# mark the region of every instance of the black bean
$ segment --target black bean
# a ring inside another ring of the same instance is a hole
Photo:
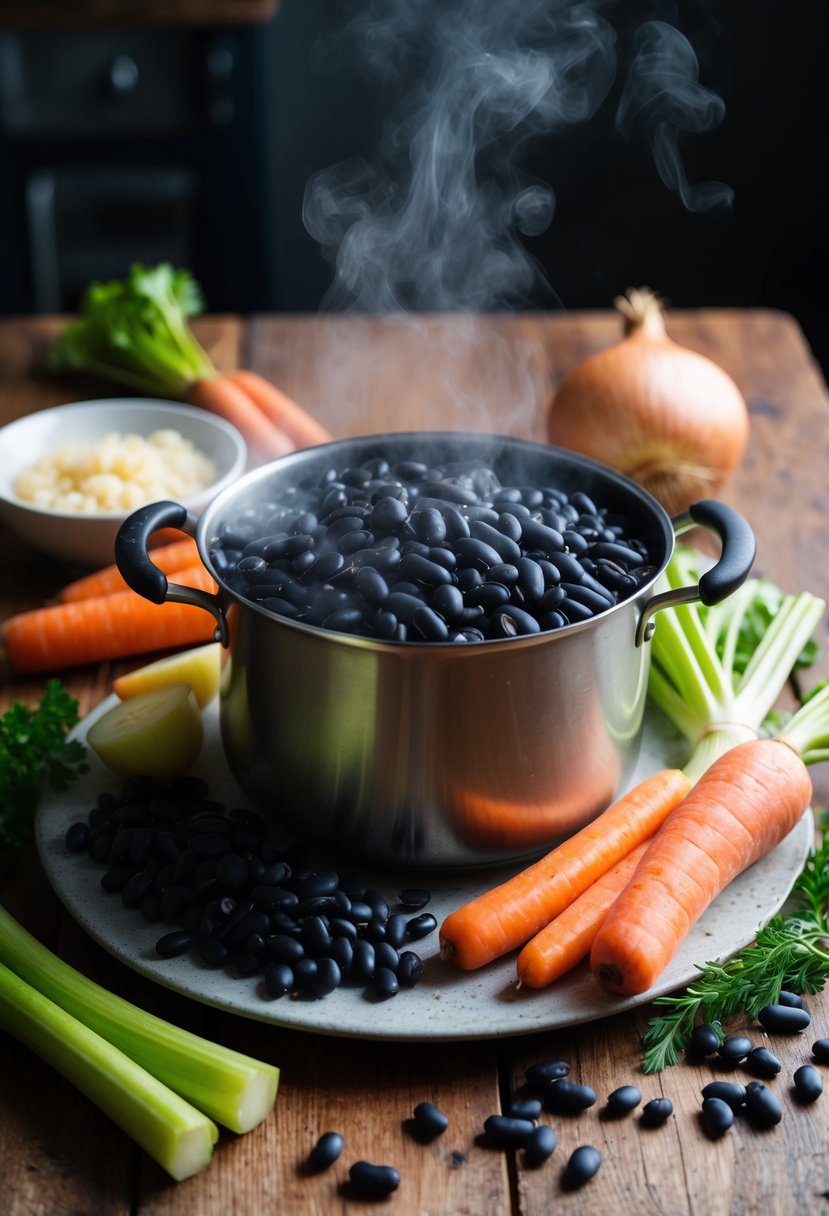
[[[266,940],[267,949],[271,957],[277,962],[286,963],[292,966],[304,957],[305,949],[302,943],[296,938],[284,933],[277,933],[269,936]]]
[[[403,951],[400,955],[397,970],[398,983],[412,988],[419,980],[423,973],[423,962],[420,956],[412,951]]]
[[[396,995],[399,990],[399,982],[393,970],[386,967],[378,966],[375,970],[372,983],[375,994],[381,999],[387,999]]]
[[[363,931],[364,938],[376,945],[385,940],[386,932],[386,926],[385,921],[378,917],[372,916],[370,920],[365,924]]]
[[[703,1099],[716,1098],[725,1102],[735,1111],[740,1109],[744,1103],[746,1091],[744,1087],[737,1083],[722,1081],[714,1081],[707,1084],[701,1091]]]
[[[539,1166],[549,1159],[557,1145],[557,1138],[554,1129],[546,1124],[540,1124],[534,1128],[524,1143],[525,1156],[527,1164],[533,1167]]]
[[[571,1155],[565,1168],[562,1183],[565,1189],[572,1189],[583,1185],[594,1177],[600,1168],[602,1161],[601,1153],[592,1146],[585,1145],[577,1148]]]
[[[122,902],[126,908],[137,908],[143,900],[153,889],[154,884],[152,876],[145,871],[133,874],[121,890]]]
[[[554,564],[558,572],[558,579],[566,581],[572,584],[577,584],[581,582],[584,576],[584,568],[574,555],[563,553],[555,553]]]
[[[607,558],[628,567],[638,567],[644,565],[644,559],[638,551],[626,545],[611,542],[601,541],[591,546],[590,555],[595,561],[601,558]]]
[[[574,600],[569,597],[565,597],[558,607],[557,611],[564,615],[569,623],[573,624],[586,621],[592,619],[594,614],[592,610],[585,605],[578,601]]]
[[[437,926],[437,919],[430,913],[424,913],[408,920],[406,928],[406,936],[412,940],[421,940],[436,930]]]
[[[511,593],[509,587],[502,583],[488,581],[467,591],[464,596],[465,605],[473,606],[488,611],[506,606],[509,602]]]
[[[329,953],[332,943],[332,937],[326,921],[319,916],[313,916],[304,922],[299,938],[299,941],[307,953],[313,956],[321,956]]]
[[[732,1035],[726,1037],[717,1050],[718,1057],[725,1063],[737,1064],[742,1062],[752,1049],[752,1044],[746,1036],[738,1035]]]
[[[562,582],[561,587],[565,591],[567,600],[579,603],[590,610],[594,614],[604,611],[614,601],[606,595],[599,593],[583,583],[577,583]]]
[[[511,505],[507,510],[503,511],[500,515],[496,526],[499,531],[517,543],[522,539],[522,522],[519,517],[518,512],[521,508],[516,509],[515,505]],[[525,507],[526,517],[529,517],[529,512]]]
[[[365,1161],[357,1161],[350,1167],[349,1176],[352,1187],[359,1193],[376,1196],[388,1195],[397,1190],[400,1180],[400,1174],[395,1168],[389,1165],[378,1165],[369,1163]]]
[[[322,1134],[309,1154],[308,1160],[311,1167],[316,1170],[321,1170],[329,1167],[338,1159],[344,1146],[344,1138],[337,1132],[327,1132]]]
[[[374,606],[382,606],[388,598],[389,588],[387,581],[376,568],[367,565],[359,569],[355,578],[355,586],[360,595],[370,604]]]
[[[218,858],[230,850],[230,843],[227,836],[221,833],[212,832],[210,833],[200,833],[191,837],[189,841],[189,848],[199,857]]]
[[[814,1042],[812,1048],[813,1057],[821,1063],[829,1064],[829,1039],[819,1039]]]
[[[342,974],[338,963],[332,957],[323,957],[316,960],[316,970],[303,990],[314,999],[322,999],[339,987],[342,981]]]
[[[575,1083],[562,1079],[555,1079],[547,1085],[544,1095],[547,1109],[561,1113],[573,1113],[582,1111],[595,1104],[596,1100],[595,1091],[587,1085]]]
[[[428,890],[422,889],[408,888],[401,891],[398,896],[399,902],[409,908],[418,909],[426,906],[429,902],[431,898],[431,894]]]
[[[230,953],[228,947],[214,935],[206,934],[198,938],[196,946],[199,957],[208,966],[212,968],[221,968],[227,963]]]
[[[491,548],[499,555],[501,562],[512,563],[517,563],[521,557],[521,550],[518,544],[498,528],[479,520],[471,520],[470,525],[470,535]]]
[[[375,948],[372,943],[364,939],[358,939],[353,945],[353,955],[351,971],[351,978],[357,983],[367,983],[373,979],[375,974]]]
[[[777,1004],[782,1005],[800,1008],[804,1007],[803,995],[785,990],[781,990],[777,999]]]
[[[531,1120],[496,1114],[487,1117],[484,1122],[484,1134],[488,1143],[500,1147],[519,1147],[524,1145],[535,1129],[535,1124]]]
[[[604,1111],[605,1116],[609,1118],[618,1118],[630,1113],[641,1101],[642,1097],[641,1092],[635,1085],[625,1085],[616,1089],[609,1096]]]
[[[67,829],[64,840],[68,851],[74,853],[79,853],[85,851],[89,843],[90,835],[90,827],[86,822],[80,821],[76,821]]]
[[[417,584],[427,587],[435,587],[453,582],[451,572],[442,565],[427,557],[414,553],[407,553],[401,559],[399,567],[400,576]]]
[[[746,1114],[755,1125],[762,1127],[774,1126],[782,1120],[782,1108],[778,1099],[774,1093],[760,1082],[751,1082],[746,1088],[746,1097],[744,1107]]]
[[[688,1043],[688,1051],[692,1056],[705,1057],[715,1054],[721,1042],[721,1036],[714,1027],[705,1022],[694,1027]]]
[[[732,1127],[734,1120],[734,1111],[730,1105],[718,1097],[710,1097],[703,1100],[701,1111],[701,1119],[706,1133],[712,1137],[719,1137]]]
[[[467,538],[460,538],[455,543],[455,549],[459,565],[463,568],[471,567],[483,573],[492,566],[500,564],[502,560],[500,553],[489,544],[471,536]]]
[[[422,1101],[415,1106],[413,1116],[418,1134],[424,1138],[433,1138],[445,1132],[449,1125],[449,1120],[445,1113],[439,1110],[432,1102]]]
[[[514,605],[510,604],[496,611],[495,616],[497,624],[498,636],[508,637],[535,634],[540,632],[541,627],[537,619],[530,613]]]
[[[412,523],[419,540],[430,546],[437,545],[443,542],[447,536],[447,523],[440,511],[432,507],[421,507],[412,516]]]
[[[286,963],[278,962],[272,962],[265,967],[264,976],[265,987],[269,996],[276,999],[289,994],[295,990],[295,979],[293,971]]]
[[[543,1109],[541,1101],[536,1098],[524,1098],[513,1102],[504,1112],[507,1116],[535,1121],[539,1119]]]
[[[118,866],[112,866],[101,877],[100,884],[103,890],[111,893],[122,891],[133,875],[133,871],[131,867]]]
[[[318,960],[302,956],[293,966],[296,990],[303,995],[312,995],[317,982],[319,970]]]
[[[386,931],[385,942],[396,949],[399,949],[403,944],[407,935],[407,919],[404,913],[393,913],[388,918],[386,922]]]
[[[757,1015],[757,1019],[769,1033],[780,1034],[791,1034],[799,1032],[807,1028],[811,1023],[810,1013],[804,1008],[779,1004],[773,1004],[764,1007]]]
[[[366,518],[367,525],[376,533],[380,535],[393,532],[401,526],[407,520],[409,513],[407,502],[391,495],[384,495],[375,502],[370,513]]]
[[[807,1064],[796,1069],[793,1075],[794,1090],[797,1098],[801,1103],[808,1104],[814,1102],[821,1094],[823,1090],[823,1083],[819,1072],[814,1066]]]
[[[544,555],[556,554],[556,558],[565,549],[564,539],[559,531],[531,518],[522,522],[522,540],[525,546]]]
[[[761,1046],[752,1049],[743,1063],[743,1067],[752,1074],[759,1077],[771,1077],[778,1074],[781,1070],[781,1063],[767,1048]]]
[[[662,1096],[648,1101],[642,1109],[641,1120],[644,1125],[653,1127],[663,1125],[673,1113],[673,1105],[670,1099]]]
[[[531,1065],[526,1069],[525,1078],[527,1084],[532,1090],[543,1091],[550,1081],[568,1076],[570,1072],[570,1064],[564,1060],[548,1060]]]
[[[375,943],[375,963],[378,968],[382,967],[387,968],[397,974],[397,970],[399,965],[399,955],[397,950],[386,939]]]
[[[412,633],[417,635],[425,641],[436,642],[446,641],[448,636],[448,627],[442,617],[430,607],[423,605],[413,613],[410,623]]]
[[[177,957],[188,952],[193,944],[192,935],[182,930],[177,930],[162,936],[156,943],[155,949],[158,955],[165,958]]]
[[[538,562],[528,557],[518,557],[514,564],[518,573],[517,584],[524,597],[524,601],[532,603],[540,600],[544,594],[545,582],[544,572]]]

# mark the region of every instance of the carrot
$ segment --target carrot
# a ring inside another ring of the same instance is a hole
[[[267,460],[276,458],[294,450],[295,446],[291,439],[271,422],[243,388],[227,374],[218,373],[212,377],[198,380],[191,384],[186,396],[188,402],[208,410],[234,425],[242,434],[254,459]]]
[[[790,745],[774,738],[746,742],[730,749],[705,771],[687,798],[673,812],[651,842],[628,885],[614,903],[596,937],[591,952],[591,968],[599,983],[613,992],[632,995],[647,991],[667,966],[693,924],[731,880],[778,844],[796,824],[812,800],[812,783],[805,765]]]
[[[653,833],[690,789],[690,782],[680,770],[668,769],[645,779],[580,831],[508,881],[488,891],[449,914],[441,927],[441,954],[465,969],[476,969],[528,941],[621,858]]]
[[[59,603],[74,602],[127,589],[127,585],[116,564],[112,564],[74,581],[63,588],[58,595]],[[195,541],[190,537],[151,549],[149,555],[154,564],[167,574],[180,570],[195,564],[198,560],[198,551]]]
[[[519,984],[535,988],[546,987],[574,967],[589,955],[594,939],[611,906],[632,876],[649,843],[645,841],[589,887],[526,944],[518,956],[517,969]]]
[[[289,438],[298,449],[330,441],[333,437],[330,432],[309,413],[266,378],[253,371],[241,369],[229,374],[230,378],[244,390],[275,426]]]
[[[10,664],[19,674],[49,671],[213,640],[215,625],[212,616],[198,606],[173,602],[155,605],[130,589],[80,601],[54,605],[25,612],[9,618],[0,629],[0,635]],[[170,580],[208,591],[215,591],[215,583],[201,564],[171,573]]]

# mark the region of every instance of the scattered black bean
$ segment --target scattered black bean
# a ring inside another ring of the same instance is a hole
[[[734,1111],[738,1111],[744,1104],[746,1091],[745,1087],[737,1083],[724,1081],[713,1081],[704,1086],[701,1092],[704,1100],[716,1098],[727,1103]]]
[[[647,1126],[658,1126],[665,1123],[673,1113],[673,1105],[670,1099],[663,1096],[649,1100],[642,1109],[641,1122]]]
[[[548,1084],[545,1090],[545,1104],[547,1109],[560,1113],[574,1113],[582,1111],[595,1104],[596,1100],[595,1091],[587,1085],[574,1083],[561,1079],[555,1079]]]
[[[176,930],[161,937],[156,944],[156,951],[160,957],[171,958],[185,954],[191,949],[193,942],[191,934],[181,930]]]
[[[642,1098],[641,1091],[634,1085],[625,1085],[613,1091],[608,1097],[604,1112],[606,1118],[620,1118],[634,1110],[639,1104]]]
[[[413,1116],[417,1132],[421,1137],[431,1139],[443,1133],[449,1127],[449,1118],[432,1103],[427,1101],[422,1101],[414,1107]]]
[[[484,1122],[484,1135],[487,1143],[500,1147],[519,1147],[525,1145],[535,1129],[535,1123],[528,1119],[496,1114],[487,1117]]]
[[[535,1121],[538,1120],[542,1112],[542,1102],[536,1098],[524,1098],[512,1102],[508,1108],[504,1112],[507,1116]]]
[[[429,913],[422,913],[422,914],[407,921],[406,929],[406,936],[412,940],[421,940],[436,930],[437,926],[437,921],[433,914]]]
[[[68,850],[73,853],[80,853],[85,851],[88,846],[91,832],[89,823],[82,821],[77,821],[70,825],[65,834],[65,843]]]
[[[823,1090],[823,1083],[820,1073],[814,1066],[807,1064],[796,1069],[793,1075],[793,1080],[795,1095],[800,1102],[806,1104],[814,1102],[821,1094]]]
[[[350,1167],[349,1178],[352,1186],[358,1193],[375,1196],[384,1196],[396,1191],[400,1182],[400,1175],[396,1168],[389,1165],[378,1165],[369,1163],[365,1161],[357,1161]]]
[[[309,1154],[309,1165],[316,1170],[321,1170],[329,1167],[338,1159],[344,1146],[343,1136],[336,1132],[327,1132],[322,1134]]]
[[[420,956],[412,951],[404,951],[400,954],[396,973],[399,984],[412,988],[419,980],[423,973],[423,962]]]
[[[538,1124],[530,1134],[524,1143],[524,1151],[527,1164],[533,1167],[538,1167],[550,1158],[557,1145],[557,1138],[554,1129],[547,1124]]]
[[[377,997],[384,1000],[397,995],[399,988],[399,981],[394,971],[387,967],[378,966],[375,970],[373,978],[373,983],[374,991]]]
[[[592,1146],[585,1145],[577,1148],[571,1155],[566,1165],[562,1180],[562,1184],[566,1190],[582,1186],[593,1178],[600,1168],[602,1161],[601,1153]]]
[[[740,1035],[733,1035],[726,1037],[717,1050],[717,1055],[724,1063],[737,1065],[742,1062],[748,1055],[752,1048],[752,1044],[746,1036]]]
[[[778,996],[777,1004],[782,1005],[799,1008],[804,1008],[804,1003],[803,998],[800,994],[785,990],[781,990]]]
[[[550,1060],[536,1063],[526,1068],[525,1077],[527,1085],[533,1090],[543,1092],[551,1081],[565,1077],[570,1074],[570,1066],[568,1062],[563,1060]]]
[[[829,1064],[829,1039],[819,1039],[814,1042],[812,1048],[812,1053],[814,1058],[821,1063]]]
[[[781,1062],[766,1048],[761,1046],[752,1049],[743,1063],[743,1067],[757,1077],[771,1077],[777,1075],[781,1070]]]
[[[706,1057],[715,1054],[720,1046],[721,1038],[714,1027],[705,1022],[694,1027],[689,1040],[688,1047],[689,1054],[695,1057]]]
[[[266,966],[264,974],[265,987],[268,995],[272,998],[277,999],[293,992],[295,987],[295,979],[293,971],[286,963],[275,962]]]
[[[710,1137],[718,1137],[723,1135],[732,1127],[734,1120],[734,1111],[730,1105],[719,1097],[709,1097],[703,1100],[701,1111],[701,1119],[706,1132]]]
[[[426,906],[429,902],[431,898],[431,893],[427,890],[423,889],[407,888],[400,892],[398,897],[401,904],[410,909],[420,909]]]
[[[760,1010],[757,1016],[759,1022],[769,1033],[780,1034],[795,1034],[805,1029],[811,1024],[811,1017],[807,1010],[801,1007],[779,1004],[771,1004]]]
[[[746,1086],[745,1113],[754,1124],[760,1127],[772,1127],[782,1120],[782,1107],[776,1095],[760,1081],[755,1081]]]

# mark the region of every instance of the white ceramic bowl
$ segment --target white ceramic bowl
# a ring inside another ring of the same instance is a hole
[[[142,398],[115,398],[65,404],[25,416],[0,429],[0,521],[34,547],[71,565],[100,568],[114,561],[114,541],[121,524],[134,508],[114,513],[79,514],[36,507],[16,497],[13,487],[18,475],[67,440],[87,440],[94,442],[113,432],[147,436],[160,429],[174,429],[212,460],[216,468],[216,479],[197,495],[180,500],[196,516],[215,495],[241,475],[246,467],[247,449],[241,434],[226,421],[192,406]]]

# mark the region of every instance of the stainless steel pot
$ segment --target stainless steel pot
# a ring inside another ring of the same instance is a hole
[[[654,615],[661,607],[678,602],[718,603],[744,582],[754,560],[754,535],[740,515],[722,504],[703,500],[673,522],[650,494],[614,471],[570,452],[511,438],[449,432],[392,434],[341,441],[298,452],[255,470],[215,498],[196,522],[179,503],[157,503],[135,512],[122,527],[116,546],[117,563],[129,585],[156,604],[169,600],[199,605],[217,618],[216,635],[226,647],[220,705],[222,738],[227,760],[242,789],[282,827],[365,861],[411,867],[460,867],[529,857],[574,832],[606,807],[630,776],[640,744]],[[634,596],[585,622],[538,634],[473,644],[383,642],[330,631],[277,616],[232,591],[210,558],[211,539],[253,504],[284,490],[378,455],[394,461],[414,459],[430,462],[479,458],[494,466],[504,484],[553,485],[569,493],[581,489],[604,507],[623,512],[656,558],[654,574]],[[170,583],[148,557],[147,544],[155,529],[172,526],[195,536],[202,560],[220,587],[216,596]],[[722,539],[721,558],[696,586],[658,594],[653,588],[669,560],[677,532],[696,523],[711,529]]]

